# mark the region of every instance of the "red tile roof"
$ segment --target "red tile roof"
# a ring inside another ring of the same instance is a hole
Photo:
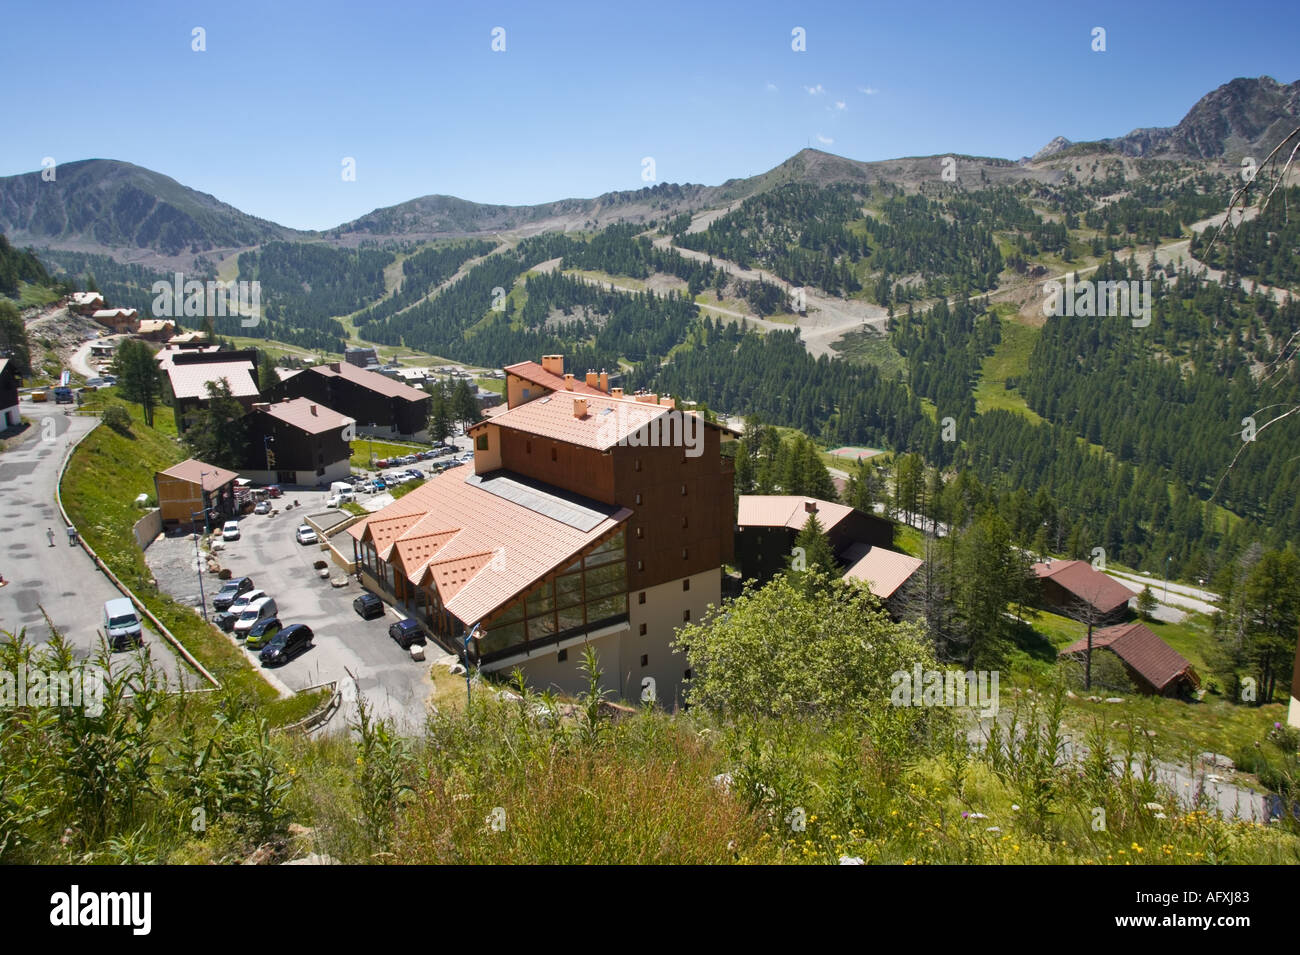
[[[668,444],[694,444],[703,440],[704,421],[688,412],[678,412],[667,406],[628,399],[613,399],[598,392],[597,396],[560,391],[528,402],[498,414],[476,426],[472,431],[490,424],[602,451],[624,442],[651,422],[664,419],[635,440],[644,440],[644,446],[660,446]],[[575,399],[586,401],[586,411],[582,418],[575,417]],[[683,441],[681,430],[688,422],[693,430]]]
[[[296,398],[273,403],[260,410],[290,425],[308,433],[317,434],[344,427],[355,422],[354,419],[343,415],[309,398]]]
[[[346,530],[357,540],[371,540],[379,556],[399,566],[408,578],[418,584],[433,583],[445,608],[468,625],[480,620],[558,568],[572,562],[575,555],[615,529],[633,513],[627,508],[609,512],[586,531],[480,487],[471,468],[452,468]]]
[[[1187,674],[1195,686],[1199,681],[1189,662],[1141,622],[1114,626],[1095,631],[1092,638],[1093,649],[1106,648],[1118,656],[1158,691],[1162,691],[1178,677]],[[1061,657],[1086,652],[1088,642],[1086,637],[1060,651]]]
[[[1041,579],[1050,579],[1077,598],[1087,602],[1103,613],[1108,613],[1126,604],[1134,595],[1130,590],[1105,574],[1094,569],[1088,562],[1080,560],[1040,562],[1033,565],[1034,572]]]
[[[202,489],[206,491],[214,491],[237,479],[239,475],[234,471],[224,469],[192,458],[181,462],[159,473],[196,485],[202,484]]]
[[[539,363],[526,361],[503,367],[506,374],[511,374],[555,391],[565,391],[566,379],[561,375],[557,375],[544,369]],[[586,384],[585,376],[574,375],[571,393],[584,395],[608,397],[607,393]]]
[[[188,398],[207,399],[206,385],[210,382],[218,382],[224,379],[228,384],[233,397],[253,397],[259,395],[253,363],[247,360],[229,362],[215,362],[180,365],[172,364],[165,366],[174,395],[178,398]]]
[[[798,495],[741,495],[738,502],[736,524],[741,527],[784,527],[800,531],[804,527],[810,514],[806,511],[806,504],[810,502],[815,506],[815,512],[824,532],[828,532],[841,521],[853,513],[853,508],[846,505]]]
[[[334,363],[312,366],[306,370],[328,377],[339,377],[357,384],[372,391],[387,397],[399,398],[412,402],[430,400],[431,396],[427,392],[410,386],[381,374],[369,371],[346,362],[334,362]]]
[[[882,599],[890,598],[923,564],[923,560],[873,545],[845,571],[844,578],[867,582],[871,593]]]

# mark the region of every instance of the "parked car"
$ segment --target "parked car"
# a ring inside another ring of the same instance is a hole
[[[238,540],[240,537],[240,530],[238,521],[232,520],[226,522],[223,526],[221,534],[223,540],[227,541]]]
[[[382,478],[375,478],[372,482],[372,486],[376,492],[387,490],[387,485]]]
[[[212,600],[212,606],[216,611],[226,611],[238,597],[254,589],[254,583],[251,577],[244,576],[226,581]]]
[[[252,603],[268,596],[265,592],[259,589],[254,589],[246,592],[233,602],[225,612],[219,614],[215,619],[217,626],[225,632],[230,632],[233,628],[234,624],[247,608]]]
[[[325,503],[325,507],[333,509],[336,509],[340,507],[342,503],[342,499],[339,494],[335,494],[329,497]]]
[[[297,528],[296,535],[297,540],[300,544],[309,545],[319,542],[316,532],[308,524],[302,524]]]
[[[368,592],[360,595],[353,600],[353,609],[365,620],[384,615],[385,611],[383,602],[377,595]]]
[[[272,507],[268,499],[257,503],[254,509],[255,514],[265,515],[270,513]]]
[[[259,600],[249,603],[236,620],[232,629],[237,638],[241,638],[245,636],[252,626],[261,620],[277,616],[278,608],[274,599],[270,597],[266,597]]]
[[[385,458],[381,458],[376,460],[376,466],[380,468],[384,468],[388,467],[390,463],[389,459]]]
[[[283,492],[278,485],[272,484],[274,485],[268,485],[266,489],[271,498],[277,498],[281,497]]]
[[[410,617],[391,624],[388,629],[389,635],[404,649],[409,649],[413,644],[426,645],[427,640],[423,630],[418,622]]]
[[[248,631],[245,646],[251,650],[262,649],[284,628],[277,615],[256,621]]]
[[[54,398],[56,403],[72,403],[76,400],[71,388],[60,386],[53,389]]]
[[[120,597],[107,601],[103,606],[103,615],[102,620],[104,633],[112,650],[121,650],[140,646],[143,642],[142,625],[134,604],[128,598]]]
[[[295,624],[279,631],[260,652],[260,660],[263,666],[282,665],[301,653],[311,648],[313,641],[313,633],[307,625]]]

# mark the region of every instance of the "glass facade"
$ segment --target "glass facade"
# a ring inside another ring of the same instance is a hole
[[[525,643],[551,642],[627,615],[627,577],[624,531],[620,531],[510,605],[483,625],[484,635],[477,640],[480,660],[524,649]]]
[[[480,660],[517,651],[528,644],[552,642],[628,615],[625,534],[621,529],[607,539],[484,622],[477,644]],[[426,625],[434,634],[450,637],[462,636],[466,627],[443,608],[435,585],[417,587],[405,579],[395,580],[395,573],[377,554],[371,542],[359,542],[356,553],[361,567],[391,602]]]

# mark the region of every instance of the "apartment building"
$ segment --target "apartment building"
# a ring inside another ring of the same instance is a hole
[[[661,706],[676,706],[690,674],[684,657],[669,647],[683,623],[698,621],[721,597],[721,566],[733,558],[732,464],[721,449],[735,434],[652,394],[627,396],[594,374],[580,382],[559,367],[543,383],[507,368],[517,386],[508,390],[508,409],[473,426],[474,465],[451,469],[349,529],[365,583],[418,619],[443,646],[459,651],[464,634],[479,624],[472,657],[488,672],[521,669],[534,686],[574,691],[585,685],[579,666],[587,644],[598,652],[606,688],[625,700],[639,701],[651,691]],[[546,356],[553,370],[562,357]]]

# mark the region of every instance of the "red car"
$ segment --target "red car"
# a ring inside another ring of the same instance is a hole
[[[278,498],[282,496],[282,489],[277,485],[269,485],[266,489],[270,497],[274,498]]]

